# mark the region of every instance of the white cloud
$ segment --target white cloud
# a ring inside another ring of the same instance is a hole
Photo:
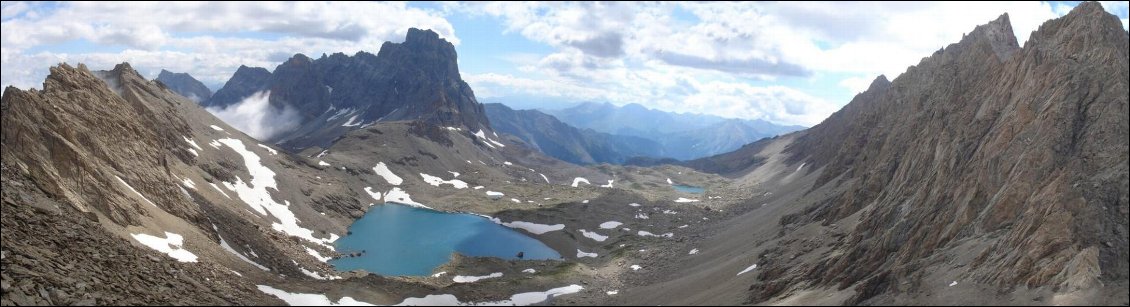
[[[892,79],[938,49],[955,42],[974,28],[1008,11],[1020,44],[1045,20],[1068,13],[1070,4],[1037,2],[995,2],[867,3],[809,2],[568,3],[546,2],[441,3],[441,12],[409,7],[405,3],[273,2],[266,3],[210,2],[132,3],[70,2],[57,4],[52,8],[21,2],[3,2],[0,56],[3,66],[0,83],[22,87],[38,86],[49,67],[63,61],[107,68],[125,60],[151,79],[161,68],[189,73],[209,85],[222,84],[240,64],[270,68],[296,52],[316,57],[322,53],[367,51],[375,52],[384,41],[400,42],[409,27],[430,28],[458,46],[454,28],[443,16],[461,14],[497,19],[506,31],[553,48],[547,53],[513,49],[507,59],[522,75],[491,73],[463,74],[480,98],[526,95],[640,104],[666,110],[763,119],[785,124],[814,124],[868,85],[880,73]],[[79,41],[110,49],[93,52],[38,48]],[[1127,26],[1125,0],[1102,3]],[[830,75],[838,80],[822,81],[830,87],[803,94],[804,84]]]
[[[2,43],[3,85],[27,87],[39,84],[51,66],[64,59],[70,61],[101,60],[117,62],[128,61],[150,79],[162,68],[191,74],[207,84],[222,84],[240,64],[272,68],[280,62],[278,58],[300,53],[316,57],[322,53],[368,51],[375,53],[385,41],[402,42],[409,27],[433,30],[453,44],[459,44],[453,26],[437,12],[408,7],[405,3],[377,2],[63,2],[46,9],[43,5],[4,2],[0,39]],[[38,52],[33,48],[77,41],[124,51],[116,52],[48,49],[50,53]],[[92,67],[113,67],[100,62],[90,63]]]
[[[252,137],[262,141],[267,141],[280,133],[289,131],[297,127],[300,121],[300,117],[295,110],[288,106],[280,109],[269,105],[270,91],[264,91],[252,95],[235,104],[222,108],[207,108],[208,111],[225,122]]]
[[[634,102],[667,110],[714,114],[730,117],[758,118],[786,124],[812,124],[827,116],[854,94],[863,90],[881,73],[892,79],[942,47],[957,42],[977,25],[984,24],[1007,12],[1021,46],[1041,23],[1066,13],[1070,6],[1040,2],[964,2],[899,3],[773,2],[605,3],[496,3],[446,4],[445,12],[498,17],[508,31],[556,48],[535,64],[521,67],[534,77],[493,76],[492,82],[478,82],[475,89],[501,96],[506,92],[546,93],[588,100],[598,99],[618,103]],[[790,78],[810,79],[822,76],[841,76],[830,84],[841,87],[837,102],[803,94],[799,89],[780,86],[751,86],[761,80],[771,84]],[[1107,9],[1125,16],[1125,1],[1106,5]],[[554,90],[557,84],[573,90]]]

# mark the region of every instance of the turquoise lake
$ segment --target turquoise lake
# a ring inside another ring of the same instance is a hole
[[[423,276],[432,274],[433,269],[449,261],[453,251],[469,256],[492,257],[514,260],[519,252],[523,252],[525,260],[562,259],[558,253],[541,242],[513,229],[500,225],[480,216],[458,213],[448,213],[396,204],[375,205],[361,218],[354,222],[350,227],[351,234],[341,238],[335,242],[336,250],[343,254],[365,251],[363,255],[356,257],[345,257],[329,261],[336,269],[344,271],[360,269],[387,276]]]
[[[681,192],[697,194],[701,194],[704,192],[704,188],[684,185],[674,185],[673,187],[677,190]]]

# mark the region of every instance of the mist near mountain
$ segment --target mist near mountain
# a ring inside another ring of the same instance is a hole
[[[268,140],[295,129],[300,123],[301,118],[295,109],[287,105],[279,106],[273,106],[269,103],[270,91],[262,91],[245,98],[239,102],[231,105],[207,107],[206,110],[222,120],[250,136],[260,140]]]

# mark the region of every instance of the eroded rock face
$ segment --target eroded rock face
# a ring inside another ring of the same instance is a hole
[[[376,55],[362,51],[352,56],[336,53],[315,60],[299,53],[278,66],[271,74],[260,68],[253,69],[241,67],[229,82],[206,105],[214,107],[230,106],[256,93],[270,91],[270,106],[280,109],[293,109],[300,118],[296,129],[266,140],[278,143],[287,148],[299,150],[312,146],[327,147],[336,139],[349,131],[378,121],[417,120],[440,126],[465,127],[473,131],[491,129],[483,108],[475,98],[470,86],[462,80],[458,68],[454,46],[431,30],[409,29],[404,43],[385,42]]]
[[[911,292],[922,283],[923,269],[964,242],[984,243],[963,277],[1005,289],[1046,287],[1065,292],[1127,279],[1128,147],[1128,39],[1117,18],[1103,11],[1097,3],[1083,3],[1066,16],[1043,24],[1021,50],[1013,39],[1007,15],[975,29],[960,41],[930,56],[891,82],[881,77],[843,109],[819,125],[802,133],[788,150],[793,160],[824,170],[815,186],[834,186],[836,192],[827,199],[781,222],[830,224],[858,213],[858,223],[835,248],[838,252],[815,265],[792,269],[791,274],[776,273],[754,287],[753,297],[765,300],[768,289],[782,290],[780,283],[850,286],[858,285],[852,304],[889,291]]]
[[[91,72],[84,66],[72,67],[65,64],[52,68],[42,90],[22,91],[9,86],[4,96],[5,111],[2,131],[4,147],[2,151],[5,159],[18,163],[16,167],[34,178],[34,182],[49,196],[68,200],[81,211],[97,211],[121,224],[134,224],[134,217],[141,213],[132,201],[124,201],[133,196],[105,188],[118,185],[117,176],[157,202],[168,204],[168,210],[187,219],[198,213],[181,199],[168,171],[169,159],[190,160],[188,152],[169,153],[188,131],[187,123],[179,116],[166,96],[169,92],[161,93],[127,64],[120,64],[110,71]],[[114,169],[117,173],[104,172]]]

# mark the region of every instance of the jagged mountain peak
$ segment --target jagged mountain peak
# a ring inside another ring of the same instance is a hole
[[[173,91],[195,102],[203,102],[210,98],[212,94],[211,90],[188,73],[175,73],[162,69],[155,80],[160,82]]]
[[[300,149],[312,146],[326,147],[345,132],[380,121],[418,120],[441,126],[465,127],[471,130],[490,130],[489,122],[469,85],[461,79],[455,46],[432,31],[412,28],[408,32],[403,43],[385,42],[376,55],[361,50],[352,56],[335,53],[314,60],[302,54],[296,54],[270,72],[263,69],[240,68],[232,78],[207,104],[211,106],[228,106],[258,93],[270,92],[269,102],[272,107],[282,110],[293,109],[298,118],[292,130],[281,132],[267,139],[291,149]]]
[[[1013,30],[1008,13],[1004,13],[994,20],[987,24],[976,27],[969,36],[974,37],[980,37],[986,40],[998,58],[1003,61],[1008,59],[1012,54],[1020,48]]]
[[[876,90],[884,88],[889,87],[891,83],[885,75],[881,74],[873,80],[873,82],[869,85],[868,90]]]
[[[1048,52],[1060,55],[1070,55],[1077,58],[1086,56],[1119,57],[1126,58],[1128,34],[1116,16],[1105,11],[1098,2],[1084,2],[1074,8],[1065,16],[1051,20],[1041,25],[1032,35],[1025,45],[1025,49],[1037,49],[1041,52]],[[1111,49],[1119,52],[1114,54],[1094,54],[1096,50]]]

